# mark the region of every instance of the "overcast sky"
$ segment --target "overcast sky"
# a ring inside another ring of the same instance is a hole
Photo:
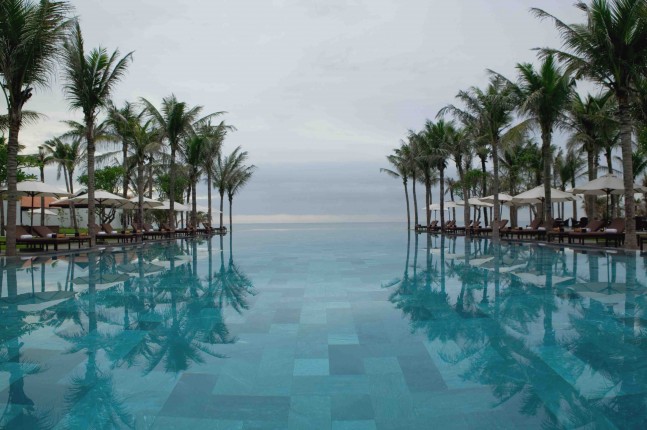
[[[134,51],[134,61],[113,95],[117,104],[143,96],[155,103],[171,93],[190,104],[204,106],[206,112],[227,110],[226,121],[239,129],[226,139],[226,153],[241,144],[258,168],[253,180],[234,201],[235,221],[267,221],[404,220],[402,183],[378,172],[386,165],[385,157],[411,129],[417,129],[452,99],[458,90],[487,83],[487,67],[513,78],[515,63],[535,60],[534,47],[560,44],[552,23],[538,21],[528,10],[536,5],[571,23],[582,19],[570,0],[306,0],[211,0],[73,0],[88,47],[119,48],[122,53]],[[23,128],[20,141],[31,149],[66,130],[60,121],[80,116],[69,110],[58,78],[49,90],[39,90],[26,107],[47,114],[47,119]],[[54,180],[54,169],[48,169],[48,180]],[[198,193],[207,196],[204,184]]]

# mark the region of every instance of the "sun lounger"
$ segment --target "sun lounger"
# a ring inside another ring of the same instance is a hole
[[[605,246],[609,246],[610,243],[614,243],[615,246],[618,246],[624,242],[625,234],[625,220],[621,218],[615,218],[603,231],[601,227],[596,228],[597,224],[592,227],[592,231],[580,232],[573,232],[569,234],[569,243],[579,242],[580,244],[584,244],[584,241],[588,239],[595,239],[597,244],[600,238],[605,240]],[[599,222],[603,225],[602,221]]]
[[[119,233],[114,230],[111,225],[106,223],[101,225],[101,230],[97,232],[96,239],[97,237],[97,241],[104,241],[108,239],[116,239],[118,243],[132,242],[137,240],[142,235],[138,233]]]
[[[534,238],[538,240],[545,238],[547,232],[552,226],[553,222],[549,221],[542,223],[540,219],[536,218],[535,219],[528,228],[508,229],[503,229],[501,236],[507,238],[513,238],[516,236],[517,239],[526,238]]]
[[[49,250],[49,246],[52,245],[57,252],[59,244],[67,244],[69,249],[71,249],[71,243],[69,239],[61,237],[49,237],[41,236],[38,234],[35,235],[28,232],[25,227],[17,225],[16,228],[16,243],[19,245],[25,245],[31,250],[35,250],[39,249]]]
[[[478,227],[473,230],[473,234],[478,235],[491,233],[493,232],[493,228],[494,227],[491,226],[482,228]],[[504,229],[508,222],[508,220],[502,220],[498,222],[499,231],[501,231]]]
[[[51,227],[47,226],[34,226],[31,230],[41,237],[55,237],[59,240],[66,239],[71,243],[76,243],[80,247],[86,243],[89,245],[90,241],[89,235],[69,236],[61,235],[54,231]]]

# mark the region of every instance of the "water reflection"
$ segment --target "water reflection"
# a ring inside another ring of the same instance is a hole
[[[135,426],[135,415],[126,402],[128,389],[120,388],[126,370],[144,376],[154,371],[176,374],[209,360],[217,360],[227,357],[219,349],[219,345],[235,343],[237,339],[230,334],[226,321],[226,312],[242,313],[249,308],[249,297],[255,293],[252,282],[234,261],[232,244],[224,251],[222,238],[204,241],[197,240],[132,248],[110,248],[97,253],[71,255],[52,260],[39,258],[3,263],[0,287],[0,373],[7,375],[0,384],[0,397],[6,406],[0,415],[0,428],[131,428]],[[60,345],[53,337],[64,341],[66,359],[50,361],[45,369],[39,362],[39,357],[47,357],[48,348]]]
[[[644,268],[638,273],[636,255],[612,254],[593,250],[575,251],[566,248],[505,244],[496,247],[486,240],[467,240],[451,238],[428,239],[425,245],[415,238],[412,253],[408,248],[403,276],[385,287],[390,288],[390,301],[408,317],[412,332],[426,336],[429,351],[441,369],[460,369],[460,383],[489,387],[498,407],[511,415],[531,417],[544,428],[610,427],[625,428],[647,428],[644,411],[647,404],[647,333],[645,325],[647,299]]]

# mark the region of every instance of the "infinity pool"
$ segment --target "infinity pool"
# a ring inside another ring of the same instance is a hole
[[[4,264],[0,287],[0,428],[25,429],[153,428],[158,429],[234,429],[611,428],[647,428],[647,281],[644,258],[600,251],[504,243],[497,249],[487,239],[471,240],[410,235],[398,224],[240,226],[228,237],[140,246],[136,248],[106,248],[97,253],[33,258]]]

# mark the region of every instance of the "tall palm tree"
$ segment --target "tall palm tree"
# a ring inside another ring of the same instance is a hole
[[[216,169],[217,161],[221,156],[222,148],[227,132],[236,130],[234,126],[226,125],[223,121],[215,126],[209,121],[200,128],[197,133],[204,136],[207,140],[208,147],[206,150],[205,156],[202,161],[202,166],[205,173],[205,180],[207,184],[207,189],[208,211],[207,215],[209,222],[212,222],[212,197],[213,179]]]
[[[124,169],[128,172],[136,170],[135,182],[138,199],[138,222],[143,223],[143,210],[146,185],[145,168],[149,157],[159,154],[161,149],[160,133],[151,119],[146,120],[144,111],[137,114],[132,110],[132,105],[127,103],[124,109],[110,111],[110,123],[126,143],[122,143],[122,148],[118,151],[104,154],[101,158],[108,159],[120,153],[124,160]]]
[[[72,8],[67,1],[55,1],[3,0],[0,4],[0,84],[7,104],[9,133],[7,146],[7,185],[8,195],[6,255],[11,256],[16,255],[16,193],[18,165],[19,132],[23,121],[23,106],[32,97],[33,87],[47,87],[69,25],[68,14]]]
[[[74,193],[74,172],[77,167],[82,167],[87,159],[84,147],[81,137],[70,137],[65,135],[60,137],[56,137],[45,142],[44,148],[50,155],[51,162],[57,164],[57,179],[60,179],[61,173],[64,177],[67,191],[72,194]],[[78,229],[75,207],[72,203],[70,208],[73,225],[76,233]]]
[[[430,206],[432,202],[431,200],[432,176],[432,160],[428,153],[426,139],[423,131],[417,132],[409,129],[409,141],[412,142],[416,150],[416,155],[417,155],[415,164],[416,170],[421,174],[417,177],[425,185],[425,217],[427,230],[430,226],[431,220],[431,213]]]
[[[410,208],[407,183],[409,178],[409,170],[405,160],[400,151],[402,147],[394,150],[394,154],[389,154],[386,158],[393,168],[392,169],[386,168],[380,168],[380,172],[385,173],[390,176],[397,179],[401,179],[403,184],[405,196],[407,215],[407,228],[410,229],[411,220],[410,213]]]
[[[537,71],[531,63],[521,63],[516,65],[520,76],[514,88],[519,98],[519,111],[528,118],[520,126],[537,126],[541,132],[542,146],[544,197],[543,209],[545,221],[552,219],[551,211],[552,207],[551,194],[552,157],[551,148],[553,131],[557,128],[562,128],[564,115],[574,92],[575,81],[567,71],[563,71],[557,64],[553,55],[546,55]]]
[[[562,39],[564,51],[545,47],[540,51],[545,55],[554,55],[571,70],[609,89],[614,94],[617,101],[617,115],[620,125],[620,137],[623,161],[624,197],[626,224],[626,234],[625,247],[636,250],[637,244],[635,217],[635,204],[633,192],[632,149],[633,120],[631,109],[631,98],[632,90],[647,70],[647,3],[643,0],[592,0],[589,6],[581,1],[575,4],[585,14],[586,22],[579,24],[568,24],[541,9],[532,9],[535,15],[542,19],[552,20]]]
[[[215,116],[223,114],[225,112],[218,112],[207,115],[201,118],[199,116],[203,109],[202,106],[189,107],[185,102],[180,102],[173,93],[163,99],[160,111],[150,101],[141,97],[141,101],[144,105],[150,117],[154,119],[161,131],[163,136],[167,143],[170,150],[169,168],[170,174],[170,191],[169,195],[170,207],[168,213],[168,220],[172,229],[175,229],[174,216],[174,204],[177,196],[175,195],[176,169],[176,155],[179,150],[183,139],[188,138],[190,134],[194,131],[194,128],[206,123]]]
[[[465,225],[469,225],[470,221],[469,190],[468,181],[466,181],[466,172],[471,169],[473,154],[472,150],[474,146],[472,142],[471,129],[468,124],[463,124],[463,128],[456,130],[455,137],[453,143],[449,149],[449,154],[455,165],[458,173],[459,178],[458,182],[463,195],[464,207],[464,221]],[[456,213],[454,207],[454,221],[456,218]],[[466,234],[470,234],[469,229],[466,229]]]
[[[494,216],[495,220],[500,220],[500,206],[498,197],[499,191],[499,177],[498,156],[500,144],[505,135],[509,131],[514,109],[516,108],[516,101],[508,81],[494,74],[485,90],[473,87],[466,91],[460,91],[456,97],[464,105],[462,109],[450,104],[440,111],[439,116],[449,112],[464,124],[469,124],[477,141],[487,142],[491,150],[493,169],[492,191],[494,195]],[[495,241],[499,241],[498,223],[493,223],[493,231],[492,236]]]
[[[230,182],[235,172],[241,168],[247,160],[249,154],[245,151],[242,151],[241,147],[239,146],[232,151],[229,155],[219,158],[216,165],[214,180],[214,187],[217,188],[220,196],[220,228],[222,231],[223,225],[224,195]]]
[[[113,90],[124,74],[128,65],[132,58],[132,52],[119,59],[119,51],[115,50],[112,54],[108,54],[107,50],[101,47],[93,49],[86,54],[81,29],[77,20],[71,35],[65,42],[63,52],[64,60],[63,71],[65,82],[64,88],[71,107],[82,111],[84,119],[87,159],[88,191],[88,226],[91,247],[95,242],[96,229],[95,224],[95,203],[94,199],[95,183],[94,173],[95,169],[95,128],[100,110],[107,107]]]
[[[197,203],[196,188],[201,176],[204,172],[204,167],[203,160],[210,155],[207,151],[210,149],[208,139],[205,135],[196,134],[184,140],[181,150],[182,155],[188,169],[189,186],[191,193],[191,223],[195,229],[197,226]]]
[[[232,173],[228,179],[226,186],[226,190],[229,203],[229,218],[230,232],[233,231],[233,198],[251,179],[256,168],[256,165],[239,165]]]
[[[418,176],[417,167],[418,150],[416,142],[410,138],[408,142],[400,141],[400,146],[399,151],[408,172],[408,174],[411,178],[412,188],[412,195],[414,214],[414,228],[418,226],[418,210],[416,188],[416,184]]]
[[[51,157],[45,147],[42,145],[38,147],[38,153],[34,154],[34,158],[36,162],[36,165],[39,170],[40,181],[44,183],[45,181],[44,169],[46,165],[51,163]],[[44,197],[40,197],[40,206],[41,210],[40,217],[40,221],[41,225],[44,225],[45,216],[44,207],[45,203],[44,201]]]
[[[425,141],[426,145],[425,150],[430,162],[439,173],[440,216],[441,231],[444,231],[445,227],[444,200],[444,190],[445,182],[444,173],[447,166],[447,160],[450,153],[449,149],[452,145],[456,138],[456,132],[453,121],[447,121],[440,119],[434,123],[434,122],[427,120],[425,124],[424,131]]]
[[[567,143],[567,147],[578,152],[585,152],[587,156],[587,172],[589,181],[597,178],[599,162],[598,157],[600,152],[605,145],[604,136],[609,134],[609,130],[617,129],[617,122],[614,117],[615,104],[610,91],[603,94],[595,95],[588,94],[584,99],[575,93],[567,112],[566,124],[570,134]],[[592,219],[596,217],[595,210],[595,196],[585,196],[586,215]]]

